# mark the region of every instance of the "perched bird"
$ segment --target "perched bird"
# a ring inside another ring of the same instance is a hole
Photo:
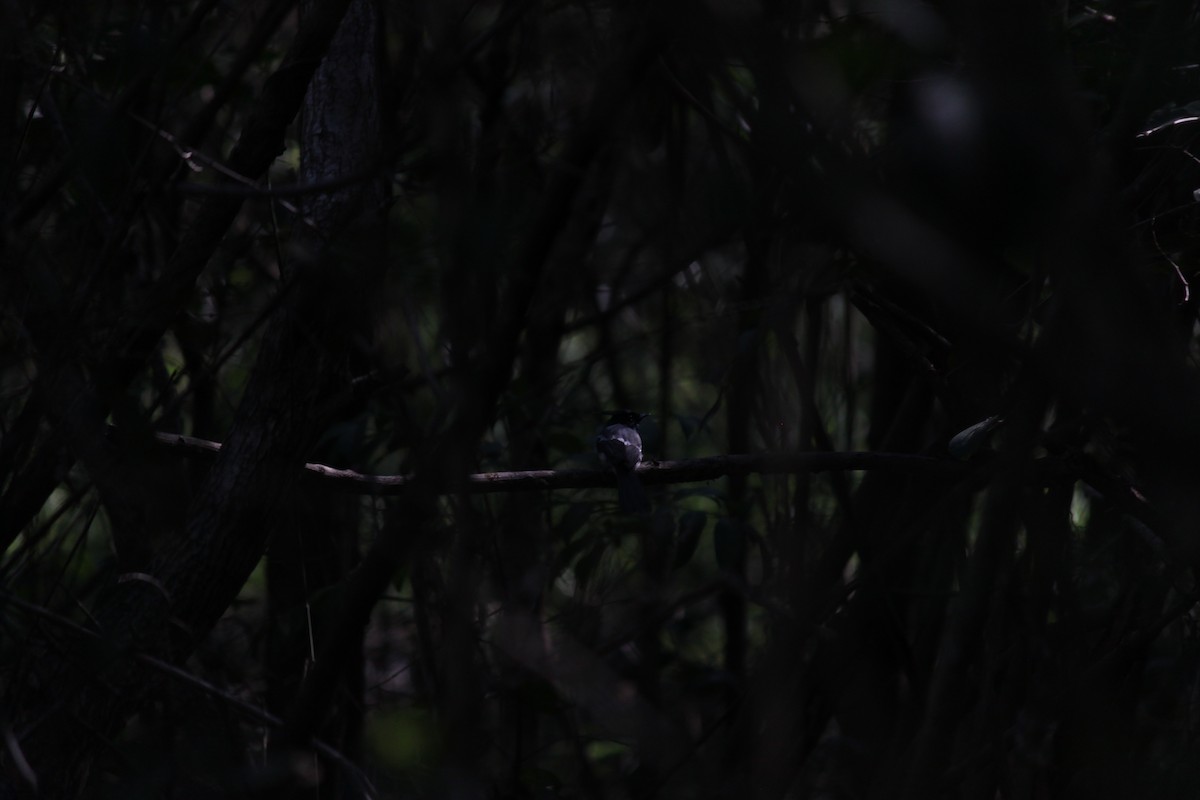
[[[617,478],[619,507],[624,514],[650,511],[650,504],[644,488],[634,472],[642,459],[642,440],[637,427],[648,415],[626,410],[616,412],[602,429],[596,439],[596,449],[602,463],[612,469]]]

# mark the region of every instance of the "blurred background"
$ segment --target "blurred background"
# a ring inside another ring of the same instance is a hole
[[[713,0],[291,0],[69,3],[2,0],[0,33],[0,797],[906,798],[1195,797],[1200,789],[1200,384],[1196,362],[1200,217],[1200,46],[1196,3],[1131,1]],[[754,453],[775,459],[769,475],[742,461],[707,481],[668,465],[650,479],[651,513],[621,515],[612,479],[583,471],[549,489],[479,493],[473,473],[596,469],[595,431],[621,408],[651,414],[642,427],[647,462]],[[299,469],[305,462],[408,482],[358,480]],[[829,454],[876,453],[865,470]]]

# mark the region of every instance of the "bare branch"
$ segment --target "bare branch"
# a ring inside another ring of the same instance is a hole
[[[638,467],[638,475],[645,484],[654,485],[707,481],[734,474],[786,474],[878,470],[910,472],[957,474],[965,468],[962,462],[912,454],[875,452],[805,452],[801,453],[763,453],[713,456],[671,461],[645,462]],[[486,472],[469,475],[464,490],[470,493],[496,493],[539,490],[606,487],[612,483],[612,475],[604,469],[576,468]],[[366,494],[397,495],[414,481],[411,475],[367,474],[317,463],[305,463],[304,468],[310,477],[320,478],[326,485]],[[156,433],[157,443],[191,456],[210,457],[221,451],[221,443],[178,434]]]

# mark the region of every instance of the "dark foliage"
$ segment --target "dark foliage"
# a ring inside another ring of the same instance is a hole
[[[1195,797],[1200,790],[1200,421],[1196,275],[1200,240],[1200,41],[1195,3],[865,2],[337,0],[73,4],[5,0],[0,10],[0,797],[963,797]],[[639,409],[651,512],[620,513],[613,476],[595,465],[595,429],[617,409]]]

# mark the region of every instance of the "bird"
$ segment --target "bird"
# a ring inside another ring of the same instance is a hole
[[[618,504],[622,512],[628,514],[650,511],[650,504],[644,488],[635,473],[643,455],[642,440],[637,427],[649,415],[627,410],[615,412],[596,437],[595,445],[600,461],[611,469],[617,477]]]

